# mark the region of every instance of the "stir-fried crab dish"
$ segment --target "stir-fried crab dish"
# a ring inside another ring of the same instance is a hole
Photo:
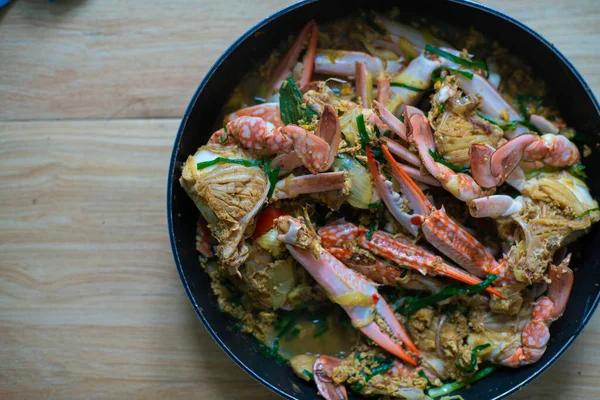
[[[575,133],[562,119],[544,83],[528,67],[474,30],[454,32],[431,25],[401,24],[393,13],[386,15],[365,14],[319,27],[313,20],[287,42],[287,50],[273,54],[234,91],[221,128],[183,164],[180,182],[199,210],[197,245],[201,265],[208,273],[221,308],[239,320],[237,327],[265,344],[265,354],[287,362],[300,378],[313,382],[324,399],[346,399],[350,391],[357,395],[417,399],[438,398],[484,377],[497,368],[516,368],[539,361],[550,340],[549,327],[566,309],[573,282],[573,244],[600,219],[600,211],[585,182],[582,160],[587,151],[573,143]]]

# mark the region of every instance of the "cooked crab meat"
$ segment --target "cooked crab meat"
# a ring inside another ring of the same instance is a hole
[[[261,166],[249,166],[231,163],[221,163],[198,169],[197,164],[203,162],[212,161],[219,157],[230,159],[252,160],[248,152],[237,146],[223,146],[219,144],[208,144],[198,149],[193,156],[188,157],[181,174],[180,183],[194,202],[207,222],[212,235],[216,238],[219,243],[216,253],[223,266],[235,271],[247,258],[248,250],[243,241],[251,232],[246,232],[247,228],[266,200],[269,189],[269,182]]]

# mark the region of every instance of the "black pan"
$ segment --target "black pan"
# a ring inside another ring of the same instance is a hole
[[[290,368],[260,354],[260,346],[251,336],[238,333],[234,328],[235,320],[219,311],[216,298],[211,291],[209,278],[199,265],[194,240],[198,211],[178,183],[181,163],[200,146],[206,143],[210,135],[220,123],[221,110],[232,90],[239,82],[250,63],[266,56],[291,34],[296,34],[307,21],[314,18],[319,23],[341,17],[360,8],[366,8],[381,12],[395,6],[405,10],[460,26],[472,25],[489,37],[496,40],[533,66],[535,72],[543,77],[557,96],[559,107],[569,124],[577,130],[580,140],[588,140],[595,152],[596,133],[600,132],[600,115],[599,106],[589,87],[570,62],[550,43],[534,31],[507,15],[478,4],[459,0],[419,1],[381,0],[377,1],[345,0],[312,0],[292,5],[263,20],[238,39],[219,59],[207,74],[194,95],[185,114],[175,141],[169,170],[167,194],[167,208],[170,237],[175,261],[187,294],[196,312],[208,331],[229,357],[249,374],[272,391],[288,399],[313,399],[317,396],[315,386],[296,377]],[[575,281],[565,315],[551,326],[551,340],[543,358],[536,364],[515,370],[501,369],[489,377],[473,385],[471,389],[457,392],[467,399],[500,399],[516,391],[536,378],[558,359],[577,337],[592,315],[599,301],[600,261],[600,230],[595,228],[583,240],[583,246],[571,266],[575,268]],[[600,158],[595,155],[585,159],[592,196],[600,199],[600,182],[594,174],[600,171]]]

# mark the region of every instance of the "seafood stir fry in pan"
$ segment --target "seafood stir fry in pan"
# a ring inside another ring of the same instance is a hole
[[[233,94],[223,125],[183,166],[180,182],[200,212],[197,229],[197,250],[222,309],[239,319],[239,329],[265,343],[265,354],[286,361],[300,378],[313,382],[325,399],[345,399],[349,392],[412,399],[438,398],[488,375],[497,367],[517,368],[540,360],[550,339],[549,326],[565,311],[573,282],[570,246],[600,218],[598,203],[590,196],[581,162],[591,149],[573,144],[574,133],[561,118],[544,83],[505,50],[473,30],[458,33],[423,24],[415,26],[398,22],[390,16],[367,14],[319,27],[312,20],[290,41],[287,51],[271,55]]]

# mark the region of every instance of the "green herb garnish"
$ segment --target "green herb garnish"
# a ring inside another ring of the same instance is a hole
[[[432,398],[436,398],[450,394],[452,392],[462,388],[479,380],[489,375],[497,369],[491,365],[480,370],[469,379],[463,382],[453,382],[447,383],[439,387],[435,387],[428,390],[428,395]]]
[[[305,369],[303,369],[302,372],[303,375],[307,376],[310,380],[314,380],[314,377],[312,372],[308,371]]]
[[[439,292],[429,296],[423,297],[405,297],[403,303],[399,308],[399,312],[404,315],[409,315],[419,310],[420,309],[444,300],[456,295],[471,294],[478,293],[485,290],[497,277],[495,274],[489,274],[484,281],[474,285],[470,285],[466,286],[462,285],[449,287]]]
[[[473,72],[460,70],[448,67],[443,66],[437,68],[432,72],[432,76],[436,74],[436,72],[443,70],[447,70],[452,72],[457,73],[465,77],[470,80],[472,80],[474,75]]]
[[[220,163],[230,163],[243,165],[248,166],[261,166],[263,163],[257,160],[233,159],[218,157],[213,160],[197,163],[197,168],[198,170]]]
[[[419,370],[418,373],[418,375],[422,378],[424,378],[427,382],[429,387],[432,387],[433,385],[430,380],[424,372],[423,370]]]
[[[320,319],[312,321],[316,325],[313,335],[314,338],[317,338],[321,336],[329,330],[329,326],[327,320],[325,319]]]
[[[277,180],[280,170],[280,168],[271,169],[270,162],[266,159],[263,160],[263,165],[264,171],[267,176],[269,183],[269,190],[267,195],[267,199],[271,198],[274,192],[276,186]]]
[[[477,366],[477,353],[482,350],[488,347],[490,347],[490,343],[486,343],[479,346],[474,347],[471,352],[471,358],[469,364],[469,366],[465,368],[460,364],[458,360],[455,361],[455,366],[462,371],[467,373],[471,373],[475,371],[475,369]]]
[[[517,125],[521,122],[519,121],[513,121],[509,123],[506,123],[502,121],[498,121],[492,118],[491,118],[480,112],[476,112],[477,115],[481,118],[494,125],[498,126],[503,130],[515,130]]]
[[[438,106],[437,111],[438,113],[442,113],[444,111],[445,107],[445,103],[440,103]]]
[[[587,179],[587,175],[585,172],[585,166],[582,164],[578,163],[568,168],[568,172],[572,175],[580,179],[585,181]]]
[[[372,203],[368,204],[368,208],[374,209],[378,209],[382,207],[383,206],[383,202],[378,202],[376,203]]]
[[[363,114],[360,114],[360,115],[356,117],[356,121],[360,137],[361,143],[362,148],[365,149],[366,145],[369,143],[370,139],[367,132]]]
[[[374,133],[375,131],[376,138],[380,138],[381,134],[381,132],[380,132],[378,127],[376,126],[378,125],[373,125]]]
[[[376,367],[370,368],[371,374],[366,375],[365,377],[365,381],[368,382],[374,377],[383,373],[387,371],[393,367],[394,365],[394,360],[392,359],[377,359],[378,364]]]
[[[317,113],[304,103],[302,94],[298,89],[292,79],[288,78],[281,86],[279,90],[280,100],[279,99],[281,119],[286,124],[298,124],[299,122],[310,123]]]
[[[425,89],[420,89],[410,85],[402,83],[392,82],[391,81],[390,86],[397,87],[399,87],[406,88],[406,89],[414,91],[419,92],[423,91]]]
[[[584,211],[580,216],[579,214],[579,218],[583,217],[587,215],[592,212],[599,211],[600,211],[600,208],[594,208]]]
[[[544,99],[543,97],[535,96],[522,95],[517,97],[517,102],[519,109],[520,113],[522,114],[525,121],[529,121],[530,118],[529,115],[525,102],[537,101],[539,102],[538,107],[541,106]]]
[[[441,57],[445,58],[458,64],[463,65],[469,67],[479,68],[487,71],[487,66],[484,62],[467,60],[442,50],[432,45],[426,44],[425,50],[431,53],[436,54]]]
[[[470,166],[462,167],[457,166],[447,161],[436,151],[429,150],[429,153],[434,160],[435,161],[441,164],[442,164],[456,172],[461,173],[469,173],[470,169]]]
[[[372,146],[371,149],[372,154],[375,159],[381,163],[384,162],[383,153],[380,147]]]
[[[372,238],[372,236],[375,230],[377,221],[374,219],[372,219],[369,225],[369,228],[367,233],[366,234],[366,238],[369,240],[373,239]]]
[[[364,389],[364,385],[362,384],[356,384],[352,386],[351,385],[351,390],[353,390],[353,391],[358,393],[363,387]]]

